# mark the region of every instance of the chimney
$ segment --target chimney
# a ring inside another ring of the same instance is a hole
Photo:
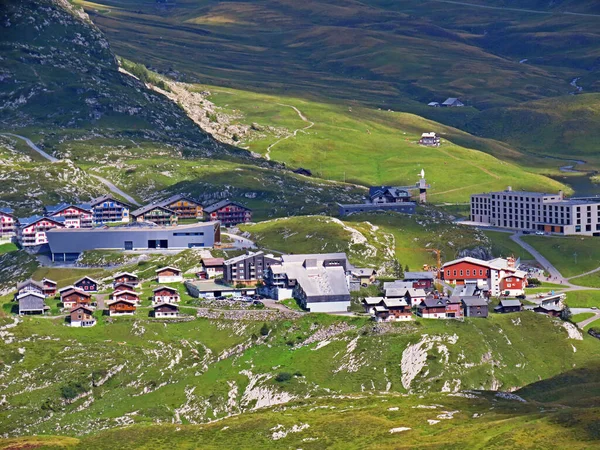
[[[515,264],[516,264],[515,258],[512,256],[511,256],[507,258],[507,264],[509,268],[515,268]]]
[[[564,199],[564,192],[563,190],[559,190],[558,194],[561,201],[562,200]]]
[[[507,189],[508,192],[512,192],[512,186],[508,186]]]

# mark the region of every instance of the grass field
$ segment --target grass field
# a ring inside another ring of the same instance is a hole
[[[578,313],[580,314],[576,314],[572,315],[571,320],[572,322],[577,323],[584,321],[596,315],[593,313]]]
[[[571,291],[567,293],[566,303],[571,307],[578,307],[583,308],[596,307],[600,308],[600,291],[587,291],[583,290],[581,291]]]
[[[600,241],[592,237],[577,237],[573,236],[565,237],[546,237],[529,235],[531,236],[524,236],[523,240],[531,245],[552,263],[561,273],[564,277],[572,277],[595,269],[600,266],[600,262],[597,257],[600,252]],[[577,284],[583,279],[577,278],[572,281]]]
[[[7,243],[3,244],[0,244],[0,254],[3,254],[12,252],[18,250],[18,247],[13,243]]]
[[[527,251],[510,239],[510,233],[506,233],[493,231],[483,230],[483,234],[488,237],[491,242],[491,248],[492,254],[496,257],[502,256],[503,257],[514,256],[523,260],[534,260],[534,257]]]

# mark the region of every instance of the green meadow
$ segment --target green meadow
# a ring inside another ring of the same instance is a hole
[[[600,241],[593,237],[579,237],[575,236],[561,237],[557,237],[537,236],[532,235],[528,236],[524,236],[523,240],[530,244],[552,263],[561,273],[564,277],[573,277],[594,270],[600,266],[600,260],[597,258],[600,251]],[[583,281],[584,277],[577,277],[572,280],[575,284],[579,284]]]

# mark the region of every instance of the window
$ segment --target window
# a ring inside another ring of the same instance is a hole
[[[463,270],[460,270],[460,276],[463,276]]]
[[[466,276],[470,276],[470,271],[468,268],[466,271]]]

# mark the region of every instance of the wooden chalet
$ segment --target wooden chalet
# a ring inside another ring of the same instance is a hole
[[[32,292],[25,292],[17,297],[19,314],[20,315],[45,314],[50,308],[44,303],[45,297],[42,293]]]
[[[121,283],[125,283],[130,285],[136,288],[139,284],[139,279],[137,275],[130,273],[126,272],[122,272],[114,276],[113,286],[116,287],[117,284]]]
[[[61,301],[63,304],[64,308],[69,308],[69,309],[81,304],[89,305],[91,303],[92,295],[89,293],[73,287],[69,289],[61,292]]]
[[[153,313],[155,318],[175,318],[179,316],[179,309],[178,305],[171,303],[158,303],[153,306]]]
[[[136,303],[132,301],[124,299],[119,299],[108,303],[109,316],[129,315],[133,315],[136,310]]]
[[[94,311],[91,307],[84,305],[79,305],[70,310],[70,327],[90,327],[96,325],[96,320],[93,316]]]
[[[74,287],[86,292],[96,292],[98,291],[99,283],[95,280],[88,276],[84,276],[78,280],[74,283]]]
[[[46,297],[53,297],[56,295],[57,291],[57,282],[54,281],[43,277],[42,282],[43,288],[43,292]]]
[[[350,271],[353,280],[357,281],[361,286],[365,287],[372,284],[375,280],[377,273],[375,269],[369,268],[355,268]]]
[[[15,296],[16,297],[22,294],[27,293],[36,293],[41,295],[45,295],[44,292],[44,287],[43,283],[41,283],[32,279],[29,279],[25,281],[17,284],[17,292]]]
[[[113,302],[114,301],[124,299],[133,302],[138,305],[142,302],[141,301],[138,293],[130,290],[122,290],[118,291],[114,291],[112,295]]]
[[[498,313],[506,313],[519,312],[523,310],[523,306],[521,300],[511,299],[501,299],[499,305],[494,308],[494,311]]]
[[[451,298],[440,298],[430,295],[417,306],[417,315],[424,318],[442,319],[453,318],[458,318],[462,317],[461,299]]]
[[[201,219],[203,216],[203,205],[198,201],[186,196],[178,194],[167,199],[157,203],[157,205],[168,209],[172,211],[181,219]]]
[[[205,215],[209,221],[220,221],[224,227],[228,227],[237,225],[241,223],[246,223],[251,221],[252,215],[252,211],[248,208],[236,202],[224,200],[209,206],[204,209]]]
[[[151,222],[161,226],[172,226],[177,225],[178,218],[176,213],[171,209],[155,204],[150,204],[131,212],[131,217],[138,222]]]
[[[202,258],[202,267],[201,278],[211,278],[215,278],[223,275],[224,271],[224,258]],[[206,275],[203,277],[202,275],[203,272]]]
[[[435,147],[439,147],[441,141],[439,136],[434,132],[424,132],[426,133],[422,133],[422,135],[419,141],[419,144],[425,146]]]
[[[410,304],[405,298],[368,297],[365,297],[362,302],[366,312],[371,314],[375,321],[380,322],[400,321],[413,320],[413,317]]]
[[[163,267],[156,270],[156,274],[158,283],[164,283],[183,282],[183,274],[181,270],[177,268],[170,266],[166,266],[168,267]]]
[[[160,303],[178,303],[180,300],[180,296],[178,290],[172,287],[163,286],[159,286],[153,290],[153,303],[157,304]]]
[[[405,272],[404,274],[403,281],[412,283],[413,288],[418,289],[423,289],[428,290],[434,287],[435,274],[431,272]]]
[[[127,283],[116,283],[118,284],[114,285],[113,291],[115,292],[118,291],[122,291],[127,290],[134,291],[136,287],[135,285]]]
[[[488,317],[488,304],[486,299],[481,297],[464,297],[460,299],[464,313],[464,317]]]

